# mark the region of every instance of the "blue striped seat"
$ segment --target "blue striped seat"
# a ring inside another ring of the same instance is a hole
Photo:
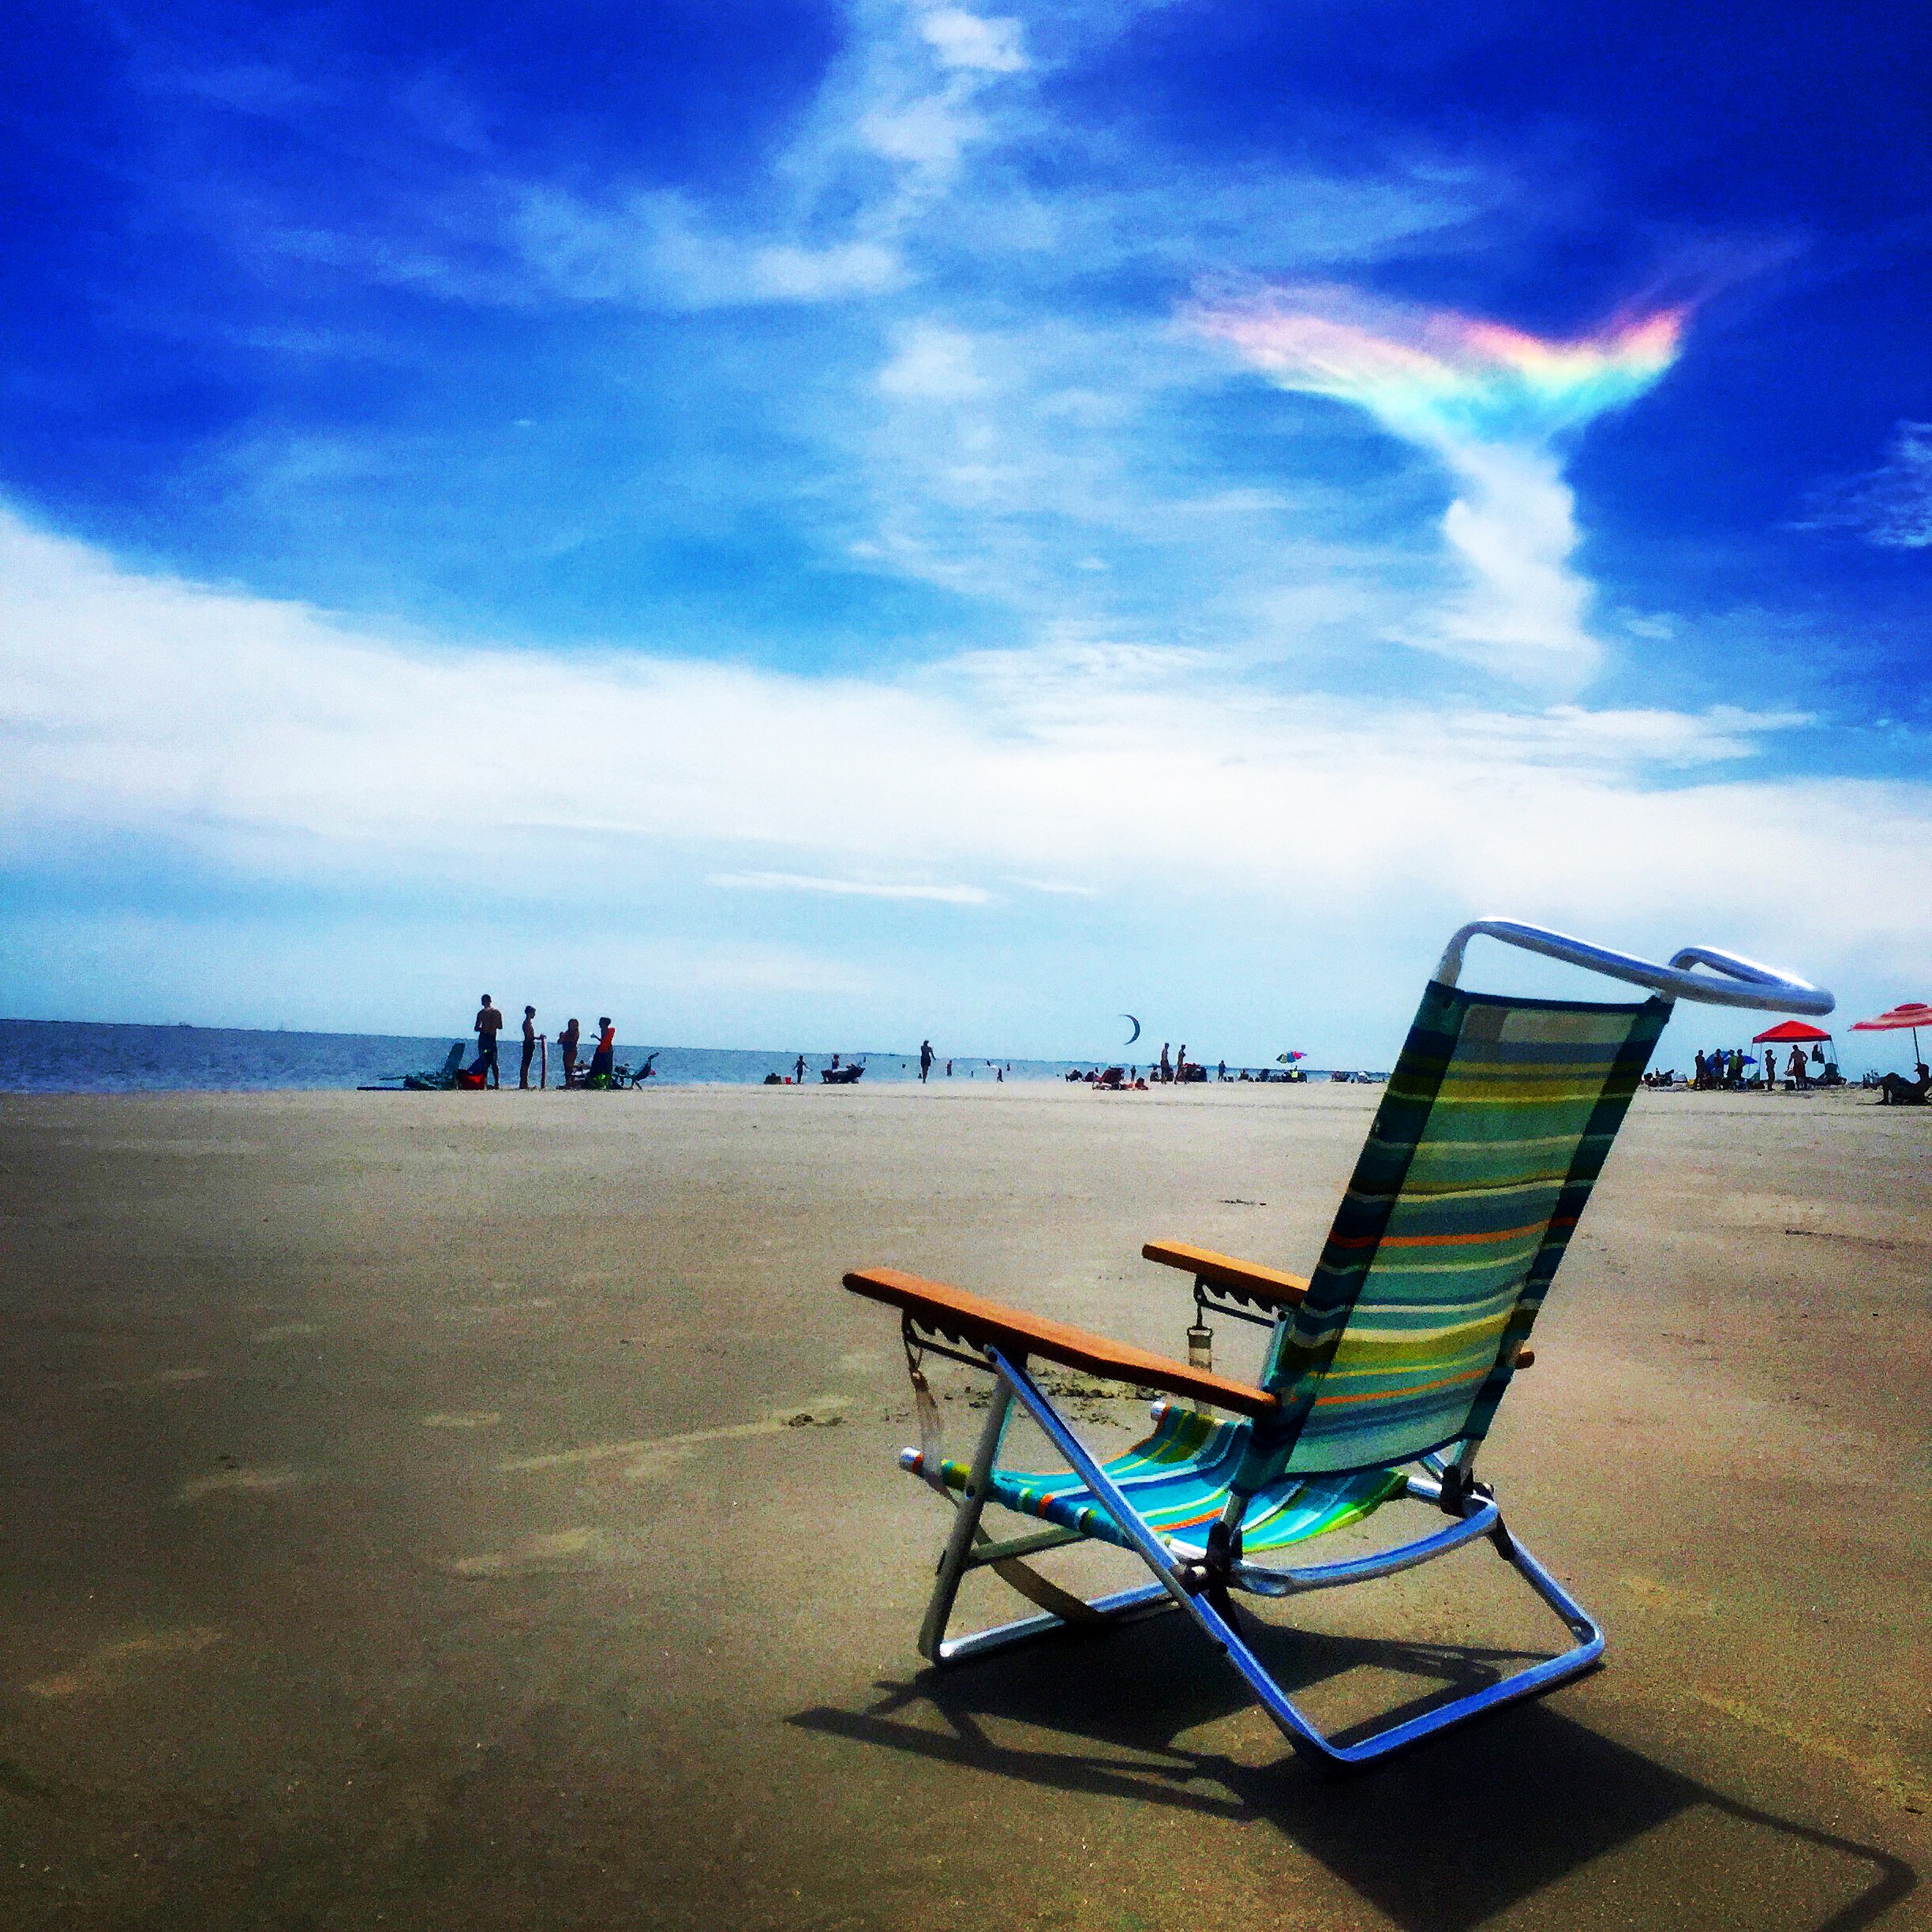
[[[1153,1434],[1103,1466],[1106,1473],[1126,1492],[1148,1522],[1180,1555],[1195,1558],[1204,1550],[1208,1527],[1221,1513],[1245,1450],[1249,1426],[1245,1421],[1217,1421],[1178,1404],[1157,1405]],[[1253,1497],[1243,1518],[1245,1548],[1252,1554],[1282,1548],[1363,1520],[1406,1486],[1403,1473],[1385,1469],[1339,1475],[1280,1476]],[[1084,1482],[1071,1473],[1035,1473],[996,1468],[989,1486],[988,1500],[1069,1530],[1130,1548],[1129,1541]],[[970,1466],[963,1458],[946,1458],[940,1472],[949,1488],[964,1491]],[[926,1473],[920,1453],[910,1451],[904,1465],[916,1474]]]

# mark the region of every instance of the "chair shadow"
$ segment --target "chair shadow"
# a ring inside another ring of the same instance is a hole
[[[1852,1895],[1808,1932],[1859,1932],[1917,1888],[1915,1869],[1881,1848],[1770,1814],[1676,1772],[1532,1700],[1497,1712],[1363,1772],[1337,1777],[1282,1752],[1260,1767],[1175,1742],[1250,1705],[1233,1672],[1212,1666],[1178,1619],[1158,1618],[1091,1636],[1076,1633],[875,1687],[882,1694],[859,1710],[819,1707],[795,1713],[792,1725],[1073,1793],[1129,1798],[1231,1821],[1267,1820],[1407,1932],[1464,1932],[1640,1836],[1701,1807],[1782,1838],[1788,1848],[1848,1865]],[[1290,1694],[1363,1667],[1423,1677],[1430,1685],[1398,1713],[1406,1716],[1521,1666],[1521,1653],[1347,1638],[1250,1625],[1257,1650]],[[1053,1741],[1035,1746],[1003,1742],[990,1731],[1013,1724]],[[1705,1869],[1713,1912],[1724,1906],[1724,1874]],[[1087,1652],[1086,1668],[1069,1668],[1074,1645]]]

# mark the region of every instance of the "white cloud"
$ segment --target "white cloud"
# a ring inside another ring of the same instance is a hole
[[[1521,675],[1579,681],[1597,666],[1600,652],[1585,623],[1590,588],[1569,566],[1579,538],[1574,517],[1574,498],[1554,459],[1544,451],[1474,446],[1455,450],[1447,460],[1467,492],[1451,504],[1443,519],[1443,537],[1469,567],[1474,587],[1425,627],[1410,631],[1407,641]]]
[[[595,878],[600,898],[651,906],[659,925],[706,878],[756,891],[896,901],[984,905],[989,918],[1018,915],[997,882],[1137,903],[1151,883],[1167,912],[1219,923],[1222,945],[1296,904],[1335,932],[1405,908],[1436,919],[1496,908],[1600,933],[1724,940],[1826,974],[1837,961],[1920,958],[1932,933],[1932,788],[1923,784],[1729,775],[1796,714],[1433,706],[1283,694],[1232,678],[1202,653],[1069,640],[1030,652],[983,653],[897,680],[801,680],[749,668],[612,654],[561,657],[441,646],[358,632],[299,607],[122,571],[88,548],[0,521],[0,729],[5,737],[4,855],[13,867],[103,866],[130,839],[147,869],[185,859],[239,885],[462,897],[482,856],[496,878]]]
[[[939,402],[959,402],[984,395],[989,386],[976,370],[975,338],[963,331],[930,323],[919,323],[900,331],[892,359],[879,371],[878,387],[890,396],[924,399]]]
[[[1649,614],[1627,612],[1620,614],[1624,630],[1632,635],[1648,640],[1664,642],[1672,640],[1677,634],[1677,621],[1668,614]]]
[[[990,19],[954,9],[942,9],[926,14],[920,22],[920,32],[946,66],[1002,73],[1017,72],[1027,67],[1021,22],[1011,17]]]
[[[515,191],[508,236],[511,247],[552,291],[583,301],[620,301],[645,307],[695,308],[880,295],[909,279],[907,243],[916,225],[953,188],[968,150],[999,138],[1003,122],[988,93],[1027,69],[1019,23],[947,9],[927,13],[859,6],[852,9],[852,39],[828,74],[813,112],[772,168],[772,189],[755,208],[706,207],[676,190],[631,189],[593,198],[554,183],[529,183]]]
[[[670,191],[639,193],[602,207],[547,187],[522,191],[514,227],[526,260],[541,271],[554,291],[580,301],[697,309],[766,302],[811,302],[880,294],[904,279],[904,265],[895,249],[881,242],[855,238],[816,247],[754,233],[741,237],[710,228],[687,197]]]
[[[769,871],[711,874],[707,883],[722,889],[756,891],[796,892],[902,901],[923,901],[964,905],[984,905],[993,896],[984,888],[961,885],[896,882]]]
[[[1811,530],[1849,529],[1878,548],[1915,549],[1932,547],[1932,423],[1902,421],[1897,425],[1883,466],[1866,474],[1830,485],[1817,494],[1810,511],[1796,527]]]

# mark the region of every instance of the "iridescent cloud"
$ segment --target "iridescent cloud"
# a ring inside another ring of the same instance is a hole
[[[1200,302],[1189,312],[1194,327],[1236,347],[1245,359],[1286,388],[1333,397],[1361,406],[1395,433],[1421,444],[1541,444],[1640,397],[1670,368],[1678,353],[1687,311],[1679,306],[1615,319],[1597,331],[1569,340],[1553,339],[1451,311],[1419,309],[1372,301],[1350,290],[1321,286],[1279,288],[1226,303]]]
[[[1573,340],[1548,340],[1493,321],[1376,301],[1350,290],[1320,286],[1279,288],[1193,306],[1187,318],[1201,332],[1227,343],[1282,388],[1342,399],[1365,410],[1391,432],[1437,455],[1461,486],[1442,520],[1443,537],[1470,575],[1467,590],[1429,620],[1400,633],[1399,641],[1546,683],[1577,685],[1597,665],[1602,649],[1586,627],[1591,587],[1569,567],[1578,540],[1572,494],[1562,474],[1559,439],[1608,410],[1630,403],[1654,384],[1676,360],[1687,312],[1678,307],[1619,318]]]

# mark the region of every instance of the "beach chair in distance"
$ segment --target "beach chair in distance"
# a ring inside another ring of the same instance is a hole
[[[461,1039],[452,1043],[442,1067],[437,1070],[429,1070],[389,1076],[383,1084],[361,1086],[358,1091],[446,1091],[456,1088],[466,1046]]]
[[[1528,1365],[1533,1325],[1675,999],[1817,1016],[1833,1009],[1830,993],[1713,948],[1687,948],[1662,966],[1518,922],[1488,919],[1458,930],[1428,987],[1312,1277],[1306,1279],[1178,1243],[1149,1243],[1147,1256],[1194,1273],[1198,1307],[1267,1324],[1271,1334],[1259,1382],[1249,1383],[886,1267],[847,1273],[848,1289],[898,1308],[926,1440],[900,1459],[956,1508],[918,1644],[929,1661],[944,1665],[1054,1632],[1174,1608],[1233,1665],[1297,1750],[1333,1766],[1366,1763],[1496,1706],[1547,1689],[1593,1668],[1605,1646],[1597,1623],[1511,1533],[1492,1489],[1475,1477],[1477,1455],[1515,1372]],[[1572,1641],[1559,1653],[1343,1743],[1324,1735],[1282,1690],[1245,1635],[1233,1594],[1279,1599],[1388,1576],[1483,1539],[1558,1618]],[[1649,990],[1642,1002],[1609,1004],[1470,993],[1458,985],[1466,947],[1481,934]],[[1161,1391],[1146,1440],[1103,1462],[1088,1451],[1035,1377],[1039,1361]],[[919,1361],[930,1350],[994,1376],[984,1427],[969,1461],[944,1458]],[[1039,1574],[1026,1559],[1081,1540],[1099,1540],[1137,1554],[1155,1580],[1087,1602]],[[1421,1533],[1391,1547],[1333,1562],[1294,1566],[1260,1561],[1400,1503],[1429,1514]],[[1040,1614],[961,1638],[945,1636],[961,1578],[984,1565],[1039,1607]],[[1002,1440],[1015,1403],[1039,1425],[1068,1470],[1043,1474],[1001,1466]],[[1048,1526],[996,1542],[981,1525],[989,1502]]]
[[[441,1069],[436,1072],[404,1076],[404,1087],[414,1090],[436,1091],[453,1089],[456,1084],[465,1050],[464,1043],[459,1040],[452,1043]]]

